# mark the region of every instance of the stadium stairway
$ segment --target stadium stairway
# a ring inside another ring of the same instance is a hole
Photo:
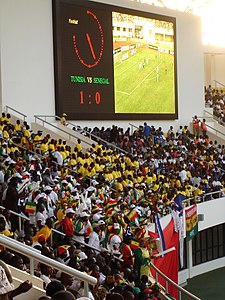
[[[49,122],[42,125],[36,122],[31,123],[31,129],[35,132],[40,131],[38,130],[43,131],[44,135],[48,134],[50,135],[52,139],[59,139],[66,140],[67,144],[68,145],[73,149],[77,143],[78,138],[79,139],[81,140],[81,144],[84,152],[88,150],[94,142],[89,138],[85,136],[84,136],[77,132],[70,129],[60,124],[56,121],[51,123]]]
[[[218,123],[218,122],[215,118],[214,120],[212,108],[206,108],[204,111],[203,116],[198,116],[198,118],[201,122],[204,117],[206,119],[207,133],[207,134],[209,137],[210,141],[217,141],[217,144],[224,145],[225,143],[225,126],[222,125]],[[193,134],[193,126],[191,121],[189,124],[189,129]]]
[[[97,143],[88,137],[81,134],[81,131],[74,131],[71,126],[69,127],[61,125],[59,121],[60,118],[56,116],[34,116],[35,122],[29,123],[28,124],[33,132],[36,133],[38,130],[43,131],[44,135],[49,134],[52,139],[59,139],[66,140],[67,144],[73,149],[77,143],[77,140],[80,139],[82,147],[84,152],[90,148],[92,144]],[[11,117],[10,118],[11,124],[15,124],[17,120],[20,120],[20,123],[23,124],[23,122],[27,120],[27,116],[23,113],[18,111],[11,107],[5,106],[5,113],[10,113]]]
[[[32,276],[28,273],[24,271],[22,271],[14,267],[8,265],[9,268],[11,272],[13,280],[13,284],[15,287],[16,288],[23,282],[27,280],[31,281],[33,286],[33,288],[29,291],[28,292],[17,296],[16,299],[21,300],[25,300],[38,299],[41,297],[46,295],[45,291],[43,288],[43,280],[38,277],[34,276]]]
[[[224,145],[223,144],[225,143],[225,126],[222,125],[218,123],[219,122],[215,119],[214,118],[213,113],[213,109],[211,108],[205,108],[204,112],[204,116],[200,118],[201,120],[204,118],[206,119],[207,131],[208,137],[209,135],[210,140],[214,141],[216,140],[218,144]]]

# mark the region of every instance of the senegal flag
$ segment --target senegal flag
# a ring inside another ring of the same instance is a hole
[[[106,206],[106,210],[109,210],[107,209],[112,208],[116,206],[118,202],[118,201],[114,199],[110,199],[107,204]]]
[[[139,246],[139,242],[135,240],[132,240],[130,246],[130,247],[132,250],[136,250]]]
[[[27,202],[25,208],[25,213],[27,213],[32,214],[36,212],[36,204],[32,202]]]
[[[139,217],[139,216],[136,210],[135,211],[134,209],[130,211],[127,216],[131,221],[133,221],[137,218]]]

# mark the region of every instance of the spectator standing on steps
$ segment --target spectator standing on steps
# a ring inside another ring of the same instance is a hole
[[[201,123],[201,128],[203,137],[205,137],[207,133],[207,130],[206,121],[204,118]]]
[[[61,116],[60,122],[62,125],[67,126],[68,124],[66,119],[67,115],[66,113],[63,113],[62,118]]]
[[[193,132],[195,136],[199,136],[199,120],[196,114],[193,118],[192,122],[193,126]]]
[[[150,134],[151,130],[150,126],[145,122],[144,121],[144,126],[143,130],[144,138],[147,140]]]

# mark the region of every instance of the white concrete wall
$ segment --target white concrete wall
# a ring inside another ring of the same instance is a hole
[[[205,65],[205,72],[204,70],[205,75],[205,79],[204,83],[207,88],[210,83],[213,88],[219,88],[225,86],[225,71],[224,73],[225,67],[225,49],[223,54],[223,51],[219,52],[212,53],[214,52],[209,53],[205,53],[204,59]],[[215,83],[215,81],[217,81],[222,84]]]
[[[198,230],[201,231],[216,225],[223,224],[225,221],[225,197],[221,198],[220,198],[209,201],[203,203],[199,203],[197,206],[197,213],[199,214],[203,214],[204,216],[204,221],[199,222],[198,225]]]
[[[54,84],[53,61],[52,21],[51,6],[51,0],[0,0],[0,37],[1,53],[0,51],[2,90],[2,102],[3,108],[8,105],[26,114],[30,117],[36,114],[54,114]]]
[[[30,120],[36,114],[55,114],[54,95],[53,45],[52,36],[52,9],[51,0],[0,0],[0,60],[2,89],[0,86],[0,100],[3,106],[8,105],[28,115]],[[177,18],[177,55],[178,94],[179,120],[173,124],[175,128],[177,123],[184,125],[188,123],[194,114],[202,114],[204,104],[203,99],[204,72],[203,67],[204,63],[203,58],[203,53],[201,41],[201,29],[200,20],[198,17],[187,14],[134,2],[123,0],[98,0],[101,2],[167,15]],[[159,122],[148,122],[157,126],[162,126],[164,130],[167,130],[172,121],[161,121]],[[80,122],[77,124],[93,126],[100,126],[99,122],[89,122]],[[129,121],[121,121],[115,123],[127,129]],[[114,122],[112,121],[101,122],[101,126],[111,126]],[[143,121],[131,122],[137,125],[143,124]]]

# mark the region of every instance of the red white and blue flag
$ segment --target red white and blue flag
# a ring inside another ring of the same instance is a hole
[[[161,249],[161,252],[165,251],[166,249],[165,241],[164,236],[160,222],[158,215],[159,214],[155,214],[154,219],[155,217],[155,221],[157,232],[159,237]],[[160,256],[162,257],[165,255]]]

